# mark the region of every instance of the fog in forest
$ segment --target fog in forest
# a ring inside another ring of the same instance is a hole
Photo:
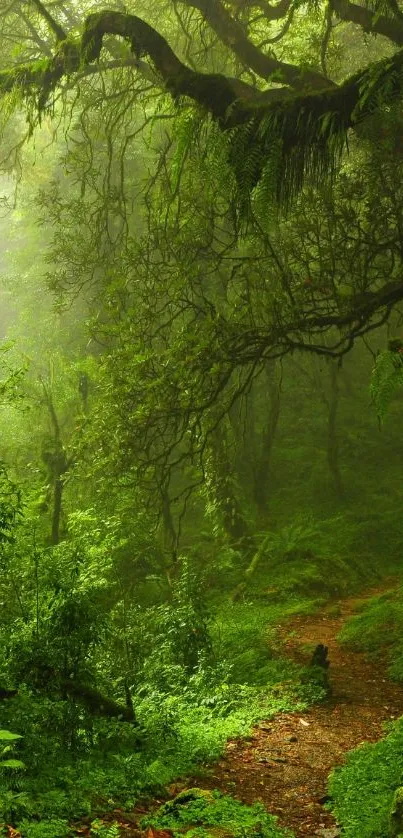
[[[403,8],[399,1],[199,0],[99,4],[18,0],[0,5],[0,671],[0,834],[8,838],[254,838],[396,838],[403,833],[403,674],[402,501],[403,315]]]

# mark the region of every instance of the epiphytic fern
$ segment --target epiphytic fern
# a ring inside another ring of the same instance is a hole
[[[400,350],[396,351],[387,350],[380,353],[377,357],[372,374],[370,386],[370,391],[379,421],[382,421],[395,394],[403,385],[403,356]]]
[[[200,132],[202,124],[201,113],[191,108],[185,108],[178,116],[173,125],[173,138],[175,145],[170,168],[171,172],[172,188],[175,193],[179,185],[184,165],[194,143]]]

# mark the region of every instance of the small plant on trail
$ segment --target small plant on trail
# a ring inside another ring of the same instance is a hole
[[[107,824],[99,819],[95,819],[91,824],[90,830],[90,834],[91,838],[119,838],[121,833],[119,825],[116,821],[111,824]]]
[[[196,835],[216,834],[217,827],[225,831],[227,835],[245,838],[250,835],[259,838],[292,838],[290,833],[277,827],[276,818],[268,813],[262,805],[258,803],[251,806],[246,805],[228,795],[221,794],[218,790],[208,791],[197,788],[191,788],[180,793],[173,800],[169,801],[150,817],[144,818],[141,825],[154,827],[158,829],[170,829],[190,836]]]

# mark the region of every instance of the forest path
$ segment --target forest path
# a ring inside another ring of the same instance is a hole
[[[279,714],[268,722],[257,725],[247,740],[229,740],[224,755],[207,778],[197,780],[194,785],[229,793],[246,803],[262,802],[269,812],[278,816],[280,825],[293,829],[297,838],[332,838],[339,835],[334,817],[322,806],[326,797],[328,776],[333,767],[343,762],[344,753],[365,741],[376,741],[383,736],[383,723],[403,715],[403,687],[390,681],[385,666],[367,659],[364,654],[350,651],[340,646],[336,638],[344,623],[355,611],[359,603],[394,587],[396,580],[390,580],[364,594],[339,601],[338,615],[334,617],[335,602],[312,616],[297,616],[279,629],[286,653],[299,662],[306,662],[310,658],[303,646],[323,643],[329,647],[331,698],[324,704],[312,706],[307,712]]]

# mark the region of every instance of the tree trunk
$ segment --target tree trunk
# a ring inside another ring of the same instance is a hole
[[[238,601],[244,593],[250,580],[251,579],[260,563],[270,539],[270,533],[263,540],[259,547],[254,553],[250,562],[243,575],[243,579],[237,586],[233,592],[231,598],[233,602]]]
[[[339,379],[338,381],[339,372],[338,368],[334,362],[330,362],[330,396],[328,420],[328,431],[327,454],[329,468],[338,495],[342,496],[344,492],[339,463],[339,445],[337,433],[337,415],[339,403]]]
[[[260,517],[266,515],[269,497],[269,484],[271,459],[274,441],[279,419],[280,411],[280,396],[281,390],[279,382],[276,375],[276,361],[267,363],[265,370],[267,382],[267,391],[269,403],[268,413],[265,426],[263,431],[261,449],[259,460],[254,469],[254,481],[253,492],[254,498]]]
[[[62,510],[62,505],[64,482],[63,477],[60,475],[55,478],[53,497],[52,523],[51,532],[51,545],[54,546],[60,543],[60,526]]]
[[[228,455],[228,444],[226,428],[221,423],[211,435],[209,443],[210,453],[210,466],[208,478],[206,482],[209,500],[214,509],[214,513],[231,541],[237,543],[241,542],[250,536],[249,529],[241,508],[240,502],[237,496],[235,487],[236,475],[234,465]]]

